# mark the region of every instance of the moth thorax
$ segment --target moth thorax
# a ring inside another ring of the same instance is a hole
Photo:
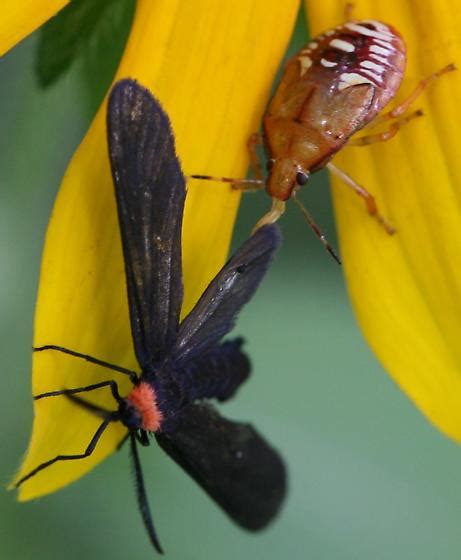
[[[157,404],[157,397],[154,388],[149,384],[145,382],[142,382],[135,386],[126,399],[137,411],[141,418],[141,428],[147,431],[156,432],[160,427],[163,420],[163,416]]]

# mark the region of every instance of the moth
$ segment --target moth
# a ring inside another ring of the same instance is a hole
[[[36,351],[55,350],[97,364],[131,379],[134,387],[126,397],[120,394],[117,382],[111,379],[87,386],[53,391],[36,395],[35,399],[66,397],[102,418],[85,451],[77,455],[60,455],[38,466],[17,482],[18,486],[54,463],[65,460],[83,460],[92,453],[105,429],[113,422],[120,422],[126,427],[134,468],[139,509],[151,542],[158,552],[162,551],[148,503],[137,445],[148,446],[154,438],[163,450],[190,475],[237,524],[246,529],[256,531],[266,526],[278,512],[286,491],[286,468],[278,452],[249,424],[226,419],[207,401],[213,399],[222,402],[231,398],[250,374],[250,361],[242,349],[243,339],[221,340],[232,329],[241,308],[251,299],[264,276],[282,237],[276,224],[262,227],[241,246],[211,282],[189,315],[180,324],[179,319],[183,297],[181,251],[181,234],[185,195],[185,181],[175,149],[174,137],[168,116],[150,92],[132,79],[124,79],[115,84],[109,97],[107,119],[109,153],[115,189],[124,259],[131,328],[135,353],[140,369],[139,373],[60,346],[50,345],[39,347]],[[109,388],[114,399],[114,410],[106,410],[86,401],[80,394]]]

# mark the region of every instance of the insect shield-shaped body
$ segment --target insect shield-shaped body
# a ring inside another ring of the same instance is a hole
[[[280,84],[266,112],[263,123],[265,144],[270,158],[267,191],[270,196],[281,201],[287,201],[295,190],[307,182],[309,175],[325,166],[336,152],[346,144],[350,136],[368,124],[395,95],[402,79],[405,66],[405,46],[401,37],[392,27],[380,22],[368,20],[346,23],[317,37],[288,62]]]
[[[148,445],[152,433],[159,444],[220,506],[236,523],[249,530],[258,530],[267,525],[278,512],[285,493],[285,467],[279,455],[251,425],[224,419],[205,399],[227,401],[251,373],[249,361],[241,349],[242,339],[235,339],[222,342],[222,338],[233,328],[238,312],[250,300],[267,270],[280,241],[279,227],[273,225],[262,228],[242,245],[211,282],[189,315],[180,324],[179,319],[182,302],[181,232],[185,195],[185,182],[175,150],[173,136],[168,117],[150,92],[132,80],[122,80],[115,85],[109,98],[108,119],[109,150],[116,196],[125,266],[127,290],[134,349],[141,370],[140,374],[65,348],[45,346],[36,350],[57,350],[111,369],[111,375],[127,374],[135,385],[128,396],[120,396],[116,381],[111,379],[83,387],[54,391],[35,396],[36,400],[48,397],[69,398],[103,419],[84,452],[76,455],[60,455],[40,465],[17,482],[22,484],[45,468],[64,460],[83,460],[93,452],[102,434],[111,422],[123,422],[130,440],[140,511],[152,544],[161,551],[149,508],[136,444]],[[103,389],[111,389],[115,402],[114,411],[104,410],[77,395]]]

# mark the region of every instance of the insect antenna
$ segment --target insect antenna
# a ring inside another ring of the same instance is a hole
[[[152,544],[159,553],[163,555],[163,550],[158,539],[154,525],[148,501],[139,457],[136,442],[136,436],[132,431],[130,434],[130,445],[135,474],[137,499],[140,512],[146,529]]]
[[[264,187],[265,183],[264,179],[245,179],[239,178],[219,177],[207,175],[190,175],[186,176],[186,180],[194,179],[199,180],[203,180],[219,182],[231,183],[232,187],[238,190],[243,190],[249,191],[256,188],[260,188]],[[247,187],[244,185],[248,185]]]
[[[325,248],[335,260],[339,265],[342,262],[336,252],[330,244],[324,234],[318,226],[311,215],[307,209],[297,197],[293,196],[292,198],[299,208],[302,214],[306,221]]]

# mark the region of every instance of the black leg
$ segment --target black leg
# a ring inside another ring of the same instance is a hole
[[[32,351],[37,352],[48,350],[52,350],[61,352],[84,360],[97,365],[116,371],[125,375],[128,375],[133,384],[136,384],[138,380],[138,376],[136,372],[93,357],[88,355],[84,354],[62,347],[54,345],[47,345],[39,347],[34,347]]]
[[[66,397],[77,405],[102,418],[108,419],[111,421],[116,421],[120,420],[120,416],[118,411],[110,411],[92,403],[72,394],[65,394]]]
[[[115,381],[110,380],[82,387],[70,389],[66,389],[57,391],[52,391],[44,393],[34,396],[34,400],[38,400],[44,398],[56,396],[67,395],[67,396],[83,392],[89,392],[101,388],[109,386],[111,389],[112,394],[114,398],[119,403],[122,399],[118,391],[118,387]]]
[[[100,425],[91,440],[84,453],[72,455],[59,455],[52,459],[41,464],[19,480],[15,485],[16,488],[42,470],[48,467],[58,461],[83,459],[91,455],[95,448],[101,436],[109,424],[112,420],[112,418],[106,418]]]
[[[130,432],[127,432],[127,433],[120,442],[117,446],[116,450],[118,451],[122,450],[121,449],[124,445],[128,439],[130,435]]]
[[[136,442],[136,437],[134,433],[130,433],[130,439],[131,451],[135,473],[136,487],[138,503],[144,524],[149,536],[150,541],[154,547],[159,553],[163,554],[163,551],[159,542],[154,526],[147,498],[137,447]]]

